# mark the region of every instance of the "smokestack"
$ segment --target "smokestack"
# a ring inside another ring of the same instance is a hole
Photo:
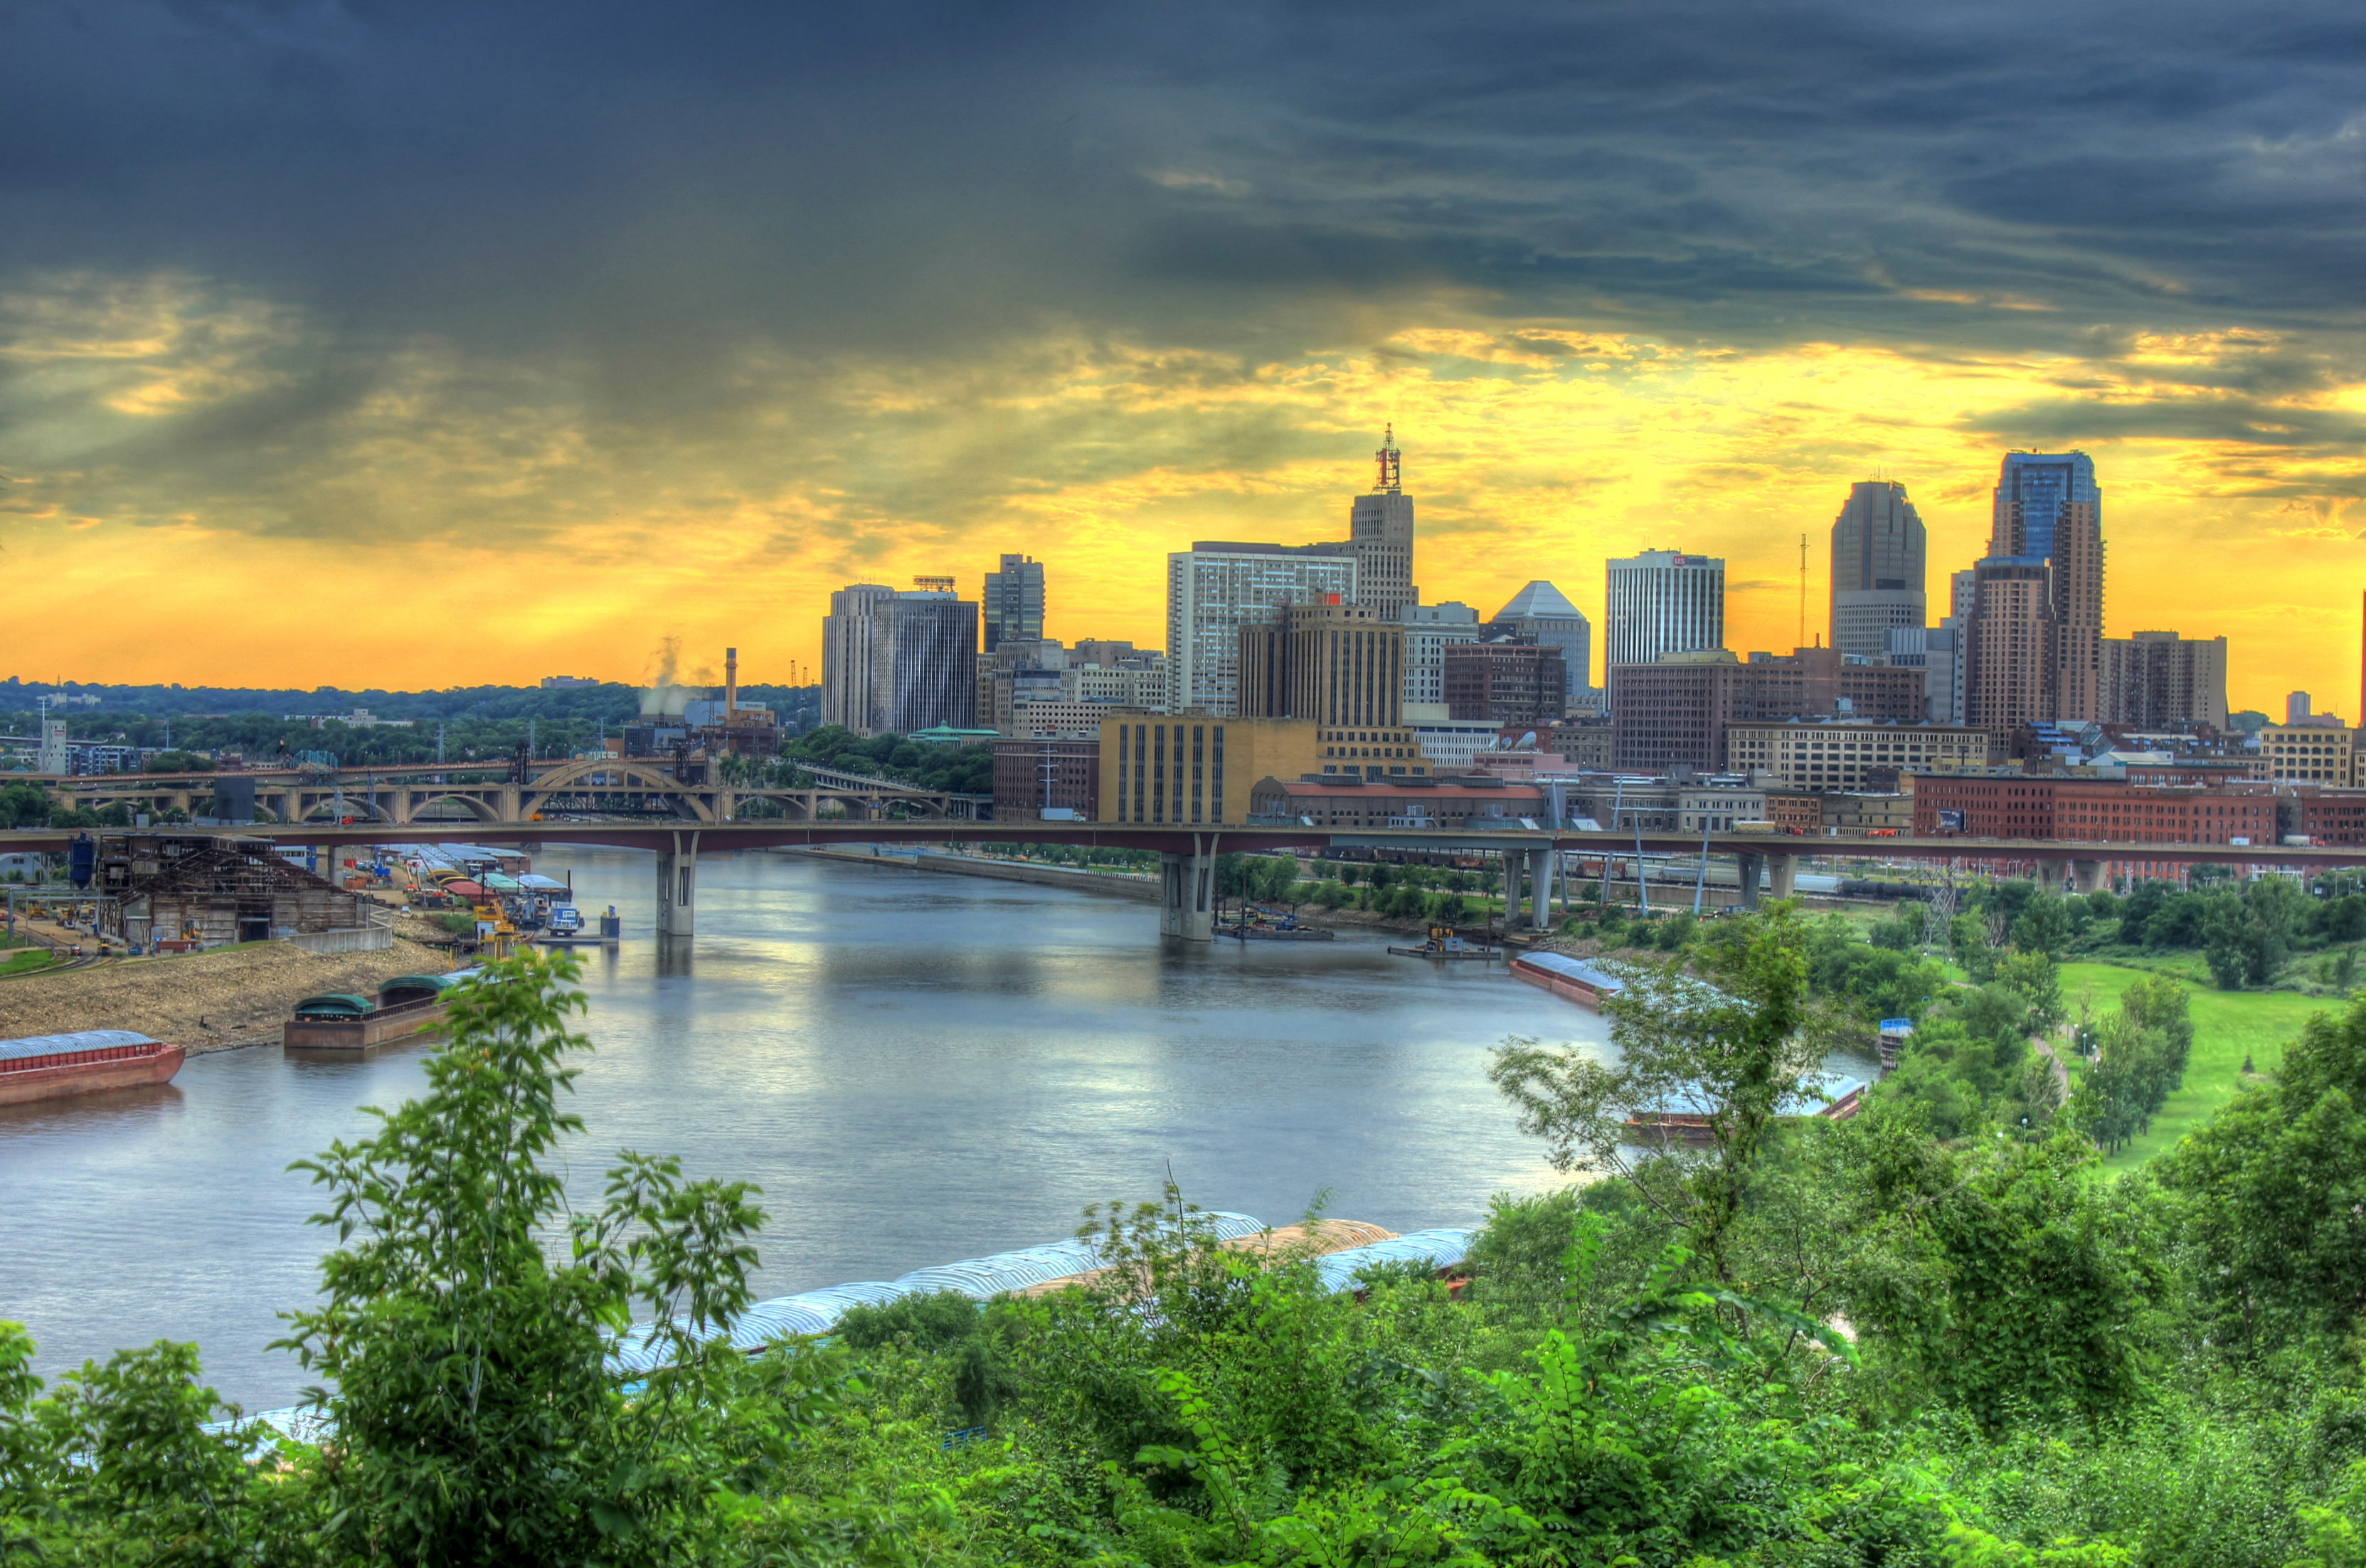
[[[725,723],[728,726],[737,709],[737,647],[727,649],[725,709]]]

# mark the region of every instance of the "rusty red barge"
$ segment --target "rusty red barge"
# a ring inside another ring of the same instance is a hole
[[[185,1058],[185,1048],[129,1031],[101,1030],[0,1041],[0,1105],[162,1084],[176,1075]]]

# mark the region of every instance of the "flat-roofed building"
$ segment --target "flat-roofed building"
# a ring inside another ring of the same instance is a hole
[[[1519,724],[1531,726],[1557,722],[1566,712],[1567,695],[1560,649],[1498,637],[1475,642],[1447,647],[1443,651],[1446,700],[1452,717],[1487,720],[1498,725]]]
[[[1242,717],[1290,717],[1310,719],[1328,728],[1400,728],[1403,704],[1405,628],[1400,620],[1328,595],[1319,602],[1281,605],[1270,621],[1245,626],[1240,633],[1237,711]]]
[[[1726,770],[1759,775],[1779,786],[1818,793],[1863,791],[1871,774],[1986,768],[1989,760],[1987,732],[1964,727],[1883,724],[1857,720],[1813,719],[1729,726],[1726,731]]]
[[[1242,628],[1273,621],[1282,606],[1333,598],[1355,603],[1358,580],[1356,556],[1347,543],[1290,547],[1256,543],[1196,542],[1189,550],[1168,555],[1168,609],[1169,706],[1232,716],[1238,711],[1238,656]]]
[[[1249,812],[1252,784],[1268,775],[1295,777],[1318,772],[1321,727],[1310,720],[1243,718],[1196,712],[1169,715],[1120,712],[1105,719],[1100,726],[1098,804],[1102,820],[1123,823],[1211,827],[1240,824]]]
[[[2355,759],[2359,731],[2338,724],[2308,723],[2265,726],[2259,732],[2259,757],[2267,764],[2270,776],[2278,783],[2312,783],[2336,787],[2354,787],[2359,782]]]
[[[1725,649],[1671,655],[1652,664],[1612,666],[1613,764],[1623,771],[1664,773],[1678,765],[1709,773],[1728,766],[1726,735],[1729,726],[1846,711],[1853,717],[1913,724],[1921,720],[1922,671],[1847,659],[1831,649],[1803,649],[1783,657],[1753,652],[1745,663]]]
[[[1259,820],[1269,822],[1312,821],[1314,826],[1334,829],[1406,828],[1464,828],[1493,822],[1511,829],[1523,820],[1541,823],[1547,804],[1543,791],[1529,785],[1435,780],[1425,784],[1398,780],[1352,782],[1267,777],[1255,785],[1253,810]]]
[[[1100,749],[1098,738],[1085,739],[1045,738],[998,740],[994,743],[993,795],[996,821],[1038,819],[1048,813],[1065,812],[1086,821],[1097,819]]]
[[[2222,731],[2227,727],[2226,677],[2228,647],[2226,638],[2183,639],[2174,631],[2138,631],[2128,638],[2101,638],[2101,718],[2104,723],[2135,725],[2152,729],[2184,730],[2202,725]]]

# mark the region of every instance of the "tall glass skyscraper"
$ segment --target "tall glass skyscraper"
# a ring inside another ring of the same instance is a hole
[[[2101,529],[2101,496],[2091,459],[2080,451],[2059,454],[2012,452],[2004,458],[1994,496],[1989,555],[1975,567],[1975,588],[1966,642],[1966,721],[2001,736],[2027,721],[2089,722],[2103,717],[2102,623],[2104,550]]]

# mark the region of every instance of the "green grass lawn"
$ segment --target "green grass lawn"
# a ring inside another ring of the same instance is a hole
[[[0,954],[0,978],[33,972],[49,966],[51,961],[50,952],[44,948],[26,948]]]
[[[2343,1004],[2332,998],[2307,998],[2289,992],[2225,992],[2210,987],[2205,981],[2187,986],[2196,1036],[2182,1088],[2170,1095],[2148,1132],[2105,1163],[2114,1172],[2134,1168],[2168,1148],[2239,1091],[2247,1054],[2258,1073],[2271,1074],[2281,1063],[2282,1050],[2312,1013],[2335,1011]],[[2129,985],[2143,977],[2146,971],[2101,963],[2069,963],[2060,965],[2061,989],[2075,1020],[2082,993],[2097,1015],[2112,1011]]]

